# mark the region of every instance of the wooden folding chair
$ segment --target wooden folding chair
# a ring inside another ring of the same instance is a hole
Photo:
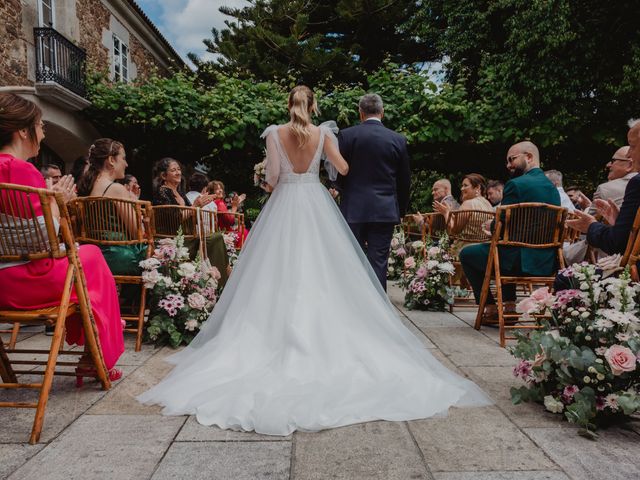
[[[77,366],[76,362],[58,361],[58,355],[83,355],[83,352],[63,350],[66,317],[79,313],[84,330],[85,350],[92,360],[103,389],[109,389],[111,385],[104,361],[87,291],[85,278],[70,225],[68,211],[61,195],[48,190],[3,183],[0,187],[0,262],[33,261],[49,258],[54,259],[68,258],[68,265],[59,305],[48,308],[33,310],[0,309],[0,322],[54,326],[54,333],[48,350],[6,348],[0,341],[0,388],[11,389],[33,389],[39,392],[37,402],[0,402],[0,407],[19,408],[35,408],[36,412],[29,443],[34,444],[39,440],[50,390],[54,375],[76,376],[75,371],[56,371],[56,366],[69,367]],[[60,240],[57,233],[50,201],[54,198],[60,213],[59,224]],[[17,376],[22,375],[43,375],[42,381],[37,383],[21,383]],[[15,369],[14,366],[45,366],[44,370]],[[43,214],[40,218],[36,216],[34,205],[39,201]],[[34,354],[47,354],[47,361],[31,359]],[[77,303],[71,303],[70,298],[74,289],[78,299]],[[30,356],[25,360],[20,360],[24,354]]]
[[[432,212],[423,215],[425,222],[425,240],[437,240],[441,238],[443,234],[447,233],[447,220],[441,213]]]
[[[453,258],[453,263],[456,269],[461,274],[461,280],[464,276],[458,256],[459,251],[455,251],[457,244],[461,244],[465,245],[490,242],[491,238],[490,235],[484,232],[483,227],[486,223],[495,219],[495,212],[491,211],[475,210],[456,210],[450,212],[446,224],[451,246],[450,250]],[[476,306],[472,296],[468,297],[454,297],[454,304],[450,305],[450,311],[456,306],[466,306],[475,308]]]
[[[109,246],[146,245],[146,259],[151,256],[153,248],[153,237],[151,225],[151,203],[147,201],[138,201],[100,197],[77,198],[72,204],[75,212],[75,222],[76,240],[81,243],[86,243],[101,246]],[[135,322],[136,328],[126,327],[124,332],[135,333],[136,337],[135,351],[140,351],[144,326],[144,317],[146,305],[146,290],[141,275],[113,275],[116,283],[121,285],[126,284],[139,285],[141,293],[136,314],[125,313],[121,315],[124,320]]]
[[[502,285],[506,284],[527,285],[530,289],[535,285],[543,285],[552,286],[555,279],[555,274],[547,276],[514,276],[501,274],[500,268],[499,249],[507,247],[542,249],[553,249],[556,254],[557,265],[564,269],[564,259],[562,253],[564,226],[567,210],[561,207],[540,203],[523,203],[499,207],[496,213],[496,220],[492,237],[485,276],[475,324],[478,331],[483,323],[484,311],[487,302],[491,280],[495,282],[500,344],[504,348],[507,339],[515,339],[515,337],[506,337],[505,329],[528,329],[539,328],[536,320],[526,321],[520,320],[521,325],[505,325],[505,319],[519,320],[520,314],[515,313],[505,313],[503,308]]]

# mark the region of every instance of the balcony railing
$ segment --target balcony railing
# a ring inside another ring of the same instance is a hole
[[[36,82],[54,82],[83,97],[85,96],[85,66],[86,54],[85,50],[75,45],[63,36],[53,28],[34,28],[34,34],[36,50]]]

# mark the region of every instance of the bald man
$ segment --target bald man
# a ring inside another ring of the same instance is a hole
[[[598,199],[607,200],[611,199],[619,208],[622,204],[625,190],[630,179],[634,177],[638,172],[632,160],[628,156],[629,146],[623,146],[616,151],[606,166],[609,170],[608,177],[608,181],[599,185],[596,190],[593,196],[594,201]],[[587,211],[590,215],[596,215],[597,211],[593,202],[589,207]]]
[[[526,202],[540,202],[560,206],[560,197],[558,191],[540,168],[540,160],[538,148],[530,141],[514,144],[507,152],[506,162],[511,178],[505,185],[501,207]],[[530,276],[543,276],[552,275],[557,268],[554,249],[533,249],[510,247],[499,250],[501,273],[505,275]],[[459,257],[466,276],[473,289],[476,303],[479,303],[481,291],[488,260],[489,244],[469,245],[461,250]],[[502,291],[507,312],[515,312],[515,285],[504,285]],[[485,315],[488,319],[497,320],[497,312],[493,296],[489,293]]]
[[[450,207],[451,210],[456,210],[460,208],[459,204],[451,194],[451,190],[452,190],[450,181],[447,179],[440,179],[433,183],[432,192],[433,200],[438,202],[443,203]]]

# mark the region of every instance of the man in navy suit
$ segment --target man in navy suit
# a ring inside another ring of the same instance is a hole
[[[384,126],[382,120],[384,114],[382,98],[376,94],[366,94],[359,101],[360,124],[340,131],[338,136],[340,152],[349,164],[349,175],[338,179],[341,195],[341,210],[355,237],[365,252],[370,263],[383,288],[386,290],[387,265],[391,240],[394,228],[405,214],[409,199],[410,173],[406,138]]]

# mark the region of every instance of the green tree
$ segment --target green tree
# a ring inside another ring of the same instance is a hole
[[[436,51],[407,30],[408,20],[421,8],[419,0],[333,0],[321,2],[306,0],[254,0],[244,8],[220,7],[221,11],[234,19],[226,22],[227,28],[220,30],[212,29],[212,39],[203,40],[209,52],[217,55],[216,66],[226,73],[240,72],[245,77],[252,76],[265,80],[291,78],[315,87],[320,83],[348,83],[365,81],[367,73],[378,69],[386,58],[399,64],[409,65],[431,59]],[[192,54],[191,58],[199,67],[204,63]]]

